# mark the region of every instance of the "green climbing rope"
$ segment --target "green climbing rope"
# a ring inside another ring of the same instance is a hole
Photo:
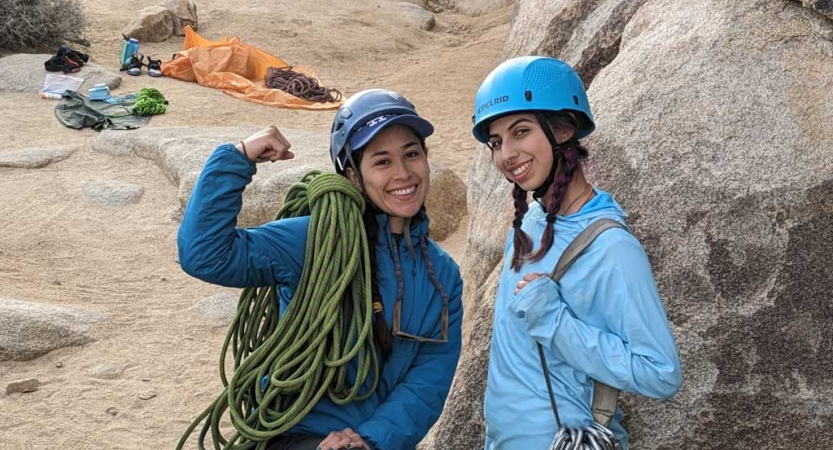
[[[133,108],[133,114],[144,116],[156,115],[165,113],[167,108],[168,102],[160,91],[154,88],[142,88],[138,93]]]
[[[365,201],[349,180],[339,175],[310,170],[299,182],[291,186],[276,219],[310,215],[304,268],[298,287],[283,317],[279,317],[280,307],[276,286],[243,289],[236,314],[220,353],[220,375],[225,388],[215,401],[189,426],[176,449],[181,449],[198,425],[204,421],[197,448],[204,450],[204,443],[209,431],[215,448],[224,450],[265,449],[269,440],[286,432],[303,419],[325,394],[337,405],[368,398],[378,385],[379,369],[371,328],[372,309],[368,244],[362,218]],[[235,430],[229,438],[223,435],[219,422],[227,410]],[[230,344],[234,361],[234,372],[229,382],[224,367]],[[358,372],[352,385],[347,380],[347,364],[354,359],[358,362]]]

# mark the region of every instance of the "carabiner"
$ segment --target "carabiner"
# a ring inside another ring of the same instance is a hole
[[[593,426],[585,428],[587,435],[586,441],[591,444],[592,450],[611,450],[608,446],[604,444],[605,440]],[[604,445],[604,448],[601,446]]]
[[[570,450],[581,450],[583,431],[579,428],[570,428],[570,432],[572,443]]]
[[[622,446],[617,437],[613,434],[611,430],[597,422],[594,421],[589,428],[595,429],[602,437],[605,441],[606,446],[611,450],[622,450]]]

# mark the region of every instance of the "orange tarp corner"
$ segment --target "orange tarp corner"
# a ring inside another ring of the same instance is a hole
[[[267,87],[264,81],[268,67],[290,67],[283,60],[256,47],[241,43],[238,37],[225,37],[219,41],[210,41],[197,34],[190,26],[186,26],[183,50],[177,52],[172,60],[163,63],[161,68],[164,75],[222,90],[229,95],[246,100],[271,106],[295,109],[329,110],[338,108],[342,102],[311,102],[279,90]],[[305,66],[296,65],[291,69],[317,79],[315,72]]]

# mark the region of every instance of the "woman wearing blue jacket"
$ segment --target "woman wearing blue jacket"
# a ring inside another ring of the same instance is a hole
[[[462,282],[456,263],[427,236],[428,220],[423,205],[429,190],[429,169],[424,139],[433,133],[433,126],[417,114],[411,102],[393,91],[374,89],[360,92],[346,101],[336,114],[331,133],[331,158],[337,172],[351,179],[368,201],[364,219],[370,247],[374,301],[374,338],[381,353],[380,383],[369,398],[337,406],[325,395],[302,420],[287,433],[269,442],[269,450],[353,449],[390,450],[413,449],[441,414],[461,350]],[[237,143],[220,145],[208,159],[188,203],[178,235],[179,256],[183,271],[206,282],[233,287],[253,287],[278,285],[283,309],[288,303],[299,283],[304,264],[309,217],[286,219],[251,228],[236,228],[236,218],[242,205],[242,193],[257,169],[255,162],[291,160],[290,144],[274,126]],[[399,308],[398,321],[393,322],[397,303]]]
[[[494,165],[513,185],[515,217],[506,242],[504,262],[496,300],[485,403],[486,450],[547,449],[558,431],[537,347],[540,343],[561,425],[570,428],[588,427],[595,421],[591,409],[596,381],[617,389],[657,398],[671,398],[681,387],[681,371],[678,353],[646,254],[637,239],[624,228],[615,228],[603,233],[576,259],[557,284],[549,276],[565,249],[581,231],[600,218],[612,219],[624,225],[626,214],[610,194],[590,185],[583,175],[582,164],[588,153],[579,140],[590,134],[595,127],[582,80],[566,63],[548,57],[520,57],[503,62],[482,83],[476,95],[473,135],[490,147]],[[626,450],[629,437],[622,426],[622,412],[618,407],[608,427]],[[534,202],[527,204],[527,193],[532,192]]]

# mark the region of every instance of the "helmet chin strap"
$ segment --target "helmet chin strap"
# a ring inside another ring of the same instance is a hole
[[[563,155],[562,147],[558,144],[547,120],[541,112],[535,112],[535,115],[551,146],[553,156],[553,160],[549,174],[541,186],[540,186],[533,191],[533,198],[537,200],[543,197],[549,189],[553,182],[554,182],[559,160]]]

